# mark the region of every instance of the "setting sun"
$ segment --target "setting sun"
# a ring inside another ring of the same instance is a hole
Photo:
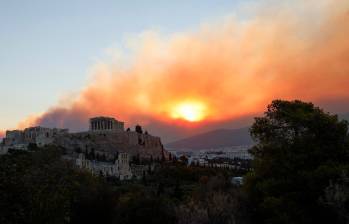
[[[199,102],[184,102],[186,103],[181,103],[175,106],[171,114],[173,118],[182,119],[192,122],[194,122],[202,120],[206,115],[206,106],[203,104]]]

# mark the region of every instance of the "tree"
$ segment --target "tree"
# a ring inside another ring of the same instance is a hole
[[[325,189],[325,194],[323,198],[321,198],[321,202],[327,206],[335,212],[341,218],[343,223],[349,223],[349,178],[345,172],[343,172],[342,176],[337,182],[337,183],[330,182],[329,186]]]
[[[38,150],[38,147],[36,143],[29,143],[27,148],[29,151],[33,151]]]
[[[127,197],[122,199],[119,204],[115,211],[116,214],[115,223],[130,224],[138,223],[167,224],[171,224],[176,223],[176,218],[174,213],[172,204],[169,201],[165,200],[161,197],[149,197],[149,195],[140,194],[139,192],[134,192],[131,194],[127,195]]]
[[[51,146],[46,146],[44,148],[29,152],[19,150],[15,150],[7,154],[0,157],[0,223],[63,223],[111,223],[113,213],[113,195],[106,183],[88,173],[76,170],[73,165],[61,158],[61,153],[58,148]]]
[[[141,161],[139,153],[136,153],[138,154],[132,157],[132,162],[137,165],[140,165],[141,163]]]
[[[185,164],[186,166],[188,163],[188,159],[185,155],[181,155],[179,158],[179,160]]]
[[[135,131],[140,134],[144,133],[143,132],[142,127],[140,125],[136,125],[135,127]]]
[[[75,150],[75,152],[80,154],[81,152],[82,154],[82,151],[80,147],[76,147]]]
[[[253,171],[246,176],[245,187],[253,204],[258,207],[254,214],[260,223],[268,223],[339,223],[338,217],[332,212],[319,202],[330,180],[337,180],[344,169],[348,169],[348,123],[344,121],[339,121],[336,115],[330,115],[312,104],[299,101],[288,101],[276,100],[269,105],[264,117],[256,118],[250,132],[257,144],[249,152],[254,156]]]

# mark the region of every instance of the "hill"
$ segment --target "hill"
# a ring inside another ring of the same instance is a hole
[[[212,148],[226,147],[233,146],[248,145],[253,144],[253,141],[249,134],[249,130],[246,126],[246,128],[234,129],[219,129],[200,134],[169,143],[164,146],[169,149],[191,149],[196,150]]]

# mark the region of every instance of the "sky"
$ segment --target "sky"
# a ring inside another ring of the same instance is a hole
[[[127,36],[136,35],[146,30],[156,30],[168,34],[191,29],[198,26],[202,22],[217,18],[234,10],[239,1],[207,1],[188,1],[184,0],[172,1],[104,1],[76,0],[48,1],[44,0],[22,1],[9,1],[1,0],[0,5],[0,93],[2,97],[2,104],[0,112],[0,129],[15,128],[20,121],[31,115],[41,113],[67,95],[73,94],[83,88],[88,79],[89,69],[100,60],[110,57],[108,50],[114,47],[122,48]]]
[[[313,102],[331,112],[344,113],[349,111],[349,66],[347,62],[349,57],[349,44],[347,40],[349,32],[349,3],[345,0],[290,0],[280,1],[272,0],[252,1],[178,1],[0,1],[0,93],[2,97],[0,112],[0,130],[22,128],[32,125],[41,125],[51,127],[66,127],[78,132],[87,128],[87,118],[100,115],[111,116],[126,121],[127,127],[140,123],[153,133],[169,141],[198,132],[218,128],[229,128],[248,125],[252,117],[261,114],[271,100],[278,98],[291,100],[296,99]]]

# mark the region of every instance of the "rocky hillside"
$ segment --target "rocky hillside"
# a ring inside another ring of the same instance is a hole
[[[62,147],[66,149],[68,153],[79,152],[89,152],[93,151],[99,154],[103,154],[110,157],[115,156],[119,152],[126,152],[132,155],[136,155],[138,154],[143,157],[161,158],[162,154],[163,147],[160,138],[149,135],[144,134],[140,134],[136,132],[100,133],[83,132],[81,133],[72,133],[59,136],[54,140],[54,144]]]

